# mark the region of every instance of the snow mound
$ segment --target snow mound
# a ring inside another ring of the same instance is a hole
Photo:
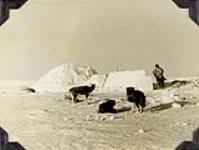
[[[195,78],[197,77],[193,78],[179,79],[168,81],[171,83],[169,83],[170,85],[164,89],[161,89],[149,92],[148,94],[147,92],[147,99],[148,105],[152,106],[164,104],[168,104],[172,103],[171,107],[178,108],[180,108],[188,104],[192,105],[196,105],[198,100],[199,95],[198,90],[199,92],[199,78]]]
[[[42,91],[61,92],[65,92],[68,87],[74,85],[81,84],[88,80],[91,77],[96,74],[97,74],[97,71],[88,66],[82,67],[78,67],[71,64],[67,64],[65,65],[61,65],[57,67],[52,69],[49,71],[36,82],[36,83],[31,87],[37,91]]]

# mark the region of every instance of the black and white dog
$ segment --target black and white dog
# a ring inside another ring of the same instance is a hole
[[[77,102],[77,96],[80,95],[85,95],[86,101],[88,97],[95,89],[96,85],[94,84],[92,84],[89,86],[84,85],[86,86],[79,86],[73,87],[69,89],[69,92],[72,96],[72,101],[73,103]]]
[[[143,112],[146,105],[146,98],[143,92],[138,90],[135,90],[134,87],[128,87],[126,88],[127,94],[127,100],[130,102],[134,103],[138,109],[138,111],[139,111]]]

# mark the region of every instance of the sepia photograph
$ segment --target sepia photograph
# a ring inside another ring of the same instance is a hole
[[[199,150],[199,0],[74,0],[0,0],[0,127],[0,150]]]

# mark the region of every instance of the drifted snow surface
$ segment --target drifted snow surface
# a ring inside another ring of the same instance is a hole
[[[193,131],[199,127],[199,79],[193,79],[189,84],[174,87],[170,87],[166,89],[153,91],[146,93],[147,99],[147,108],[143,115],[130,110],[132,105],[126,100],[125,93],[116,92],[112,93],[107,92],[101,93],[97,92],[90,96],[88,105],[83,101],[76,104],[72,105],[70,100],[64,100],[63,97],[64,93],[53,93],[49,92],[43,93],[28,93],[24,91],[17,90],[13,91],[0,89],[0,102],[1,106],[0,113],[0,125],[9,133],[11,141],[18,141],[28,150],[174,150],[183,140],[191,141]],[[113,98],[117,100],[117,104],[116,108],[120,111],[116,114],[98,114],[97,109],[98,103],[106,98]],[[173,102],[181,105],[183,107],[172,107]],[[83,100],[84,96],[79,98]]]
[[[74,85],[83,83],[89,79],[91,77],[96,74],[97,74],[97,71],[88,66],[82,67],[78,67],[71,64],[67,64],[65,65],[61,65],[57,67],[52,69],[49,71],[38,80],[31,88],[35,89],[37,91],[47,91],[56,92],[61,91],[63,92],[67,90],[67,87]]]

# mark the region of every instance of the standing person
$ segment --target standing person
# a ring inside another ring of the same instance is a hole
[[[164,70],[157,64],[156,63],[155,68],[153,71],[153,75],[155,76],[158,86],[158,88],[164,88],[164,84],[165,86],[164,82],[166,79],[164,76]]]

